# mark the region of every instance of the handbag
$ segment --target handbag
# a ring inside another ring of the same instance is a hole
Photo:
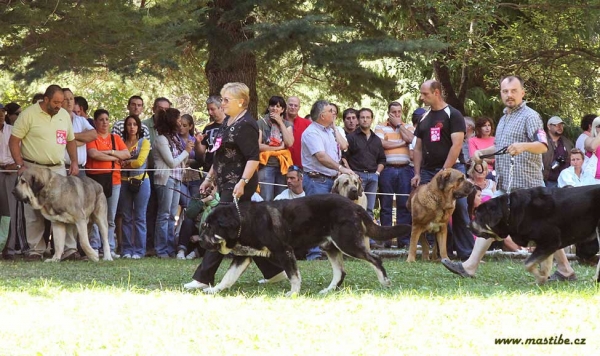
[[[102,186],[104,194],[108,200],[112,196],[113,180],[112,182],[113,175],[112,171],[108,173],[96,174],[88,174],[88,177],[100,184]],[[112,149],[115,150],[115,140],[113,135],[111,134]],[[112,168],[114,171],[115,164],[112,160]]]
[[[129,178],[128,180],[128,184],[129,182],[128,188],[131,193],[136,194],[139,192],[142,185],[147,174],[147,172],[144,172],[144,174],[141,179],[133,178]]]

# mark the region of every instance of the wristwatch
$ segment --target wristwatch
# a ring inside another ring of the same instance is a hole
[[[241,180],[244,181],[245,184],[248,184],[250,180],[251,179],[245,178],[242,177]]]
[[[19,164],[16,164],[15,166],[17,170],[21,169],[23,166]]]

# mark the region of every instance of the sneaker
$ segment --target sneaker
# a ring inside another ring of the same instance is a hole
[[[121,257],[124,259],[130,259],[133,257],[129,254],[125,254]]]
[[[111,257],[114,259],[120,259],[118,258],[122,257],[113,251],[111,251]]]
[[[179,260],[184,260],[186,258],[184,250],[179,250],[176,257]]]
[[[189,260],[191,260],[195,258],[196,258],[196,254],[195,250],[191,252],[185,257],[185,258]]]
[[[132,259],[137,260],[141,259],[141,256],[136,254],[135,254],[131,256]]]
[[[81,255],[76,251],[74,250],[69,251],[64,253],[63,254],[61,258],[61,261],[76,261],[81,259]]]
[[[32,253],[25,256],[24,260],[29,262],[36,261],[41,261],[43,257],[41,256],[43,255],[37,254]]]
[[[269,279],[262,279],[257,282],[260,284],[270,284],[277,283],[284,280],[288,279],[287,275],[285,271],[283,271],[278,274],[274,276]]]
[[[184,284],[183,287],[187,290],[192,290],[201,289],[201,290],[205,289],[209,287],[209,285],[205,284],[195,280],[192,280],[194,281]]]

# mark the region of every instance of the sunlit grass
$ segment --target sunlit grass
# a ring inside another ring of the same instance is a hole
[[[330,283],[331,269],[327,261],[299,262],[303,280],[302,292],[295,298],[283,297],[289,286],[286,281],[276,285],[260,286],[255,282],[262,277],[253,265],[232,289],[216,296],[184,291],[181,286],[190,279],[199,261],[145,259],[140,261],[121,260],[110,263],[67,262],[58,264],[0,262],[0,354],[45,355],[65,354],[140,355],[207,355],[294,355],[469,354],[590,354],[600,346],[595,338],[599,333],[600,289],[592,280],[594,268],[574,265],[579,278],[577,282],[537,286],[523,268],[521,261],[492,260],[482,265],[476,279],[461,279],[449,273],[438,263],[409,263],[396,259],[385,259],[384,264],[393,283],[391,288],[381,288],[371,267],[360,261],[346,261],[347,276],[344,287],[339,291],[323,297],[317,292]],[[496,337],[551,337],[561,335],[565,338],[588,338],[585,346],[546,345],[502,346],[493,344]],[[217,275],[219,280],[228,264],[227,259]]]

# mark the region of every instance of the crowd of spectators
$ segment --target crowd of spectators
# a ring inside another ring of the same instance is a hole
[[[127,115],[123,120],[103,109],[98,109],[88,118],[88,101],[64,87],[59,97],[37,96],[30,106],[45,111],[59,100],[55,113],[48,116],[70,118],[77,149],[77,164],[70,160],[71,152],[65,152],[62,162],[49,162],[72,172],[71,165],[80,177],[88,176],[102,185],[108,200],[109,245],[113,258],[140,259],[146,257],[189,259],[204,256],[191,288],[201,288],[214,283],[214,274],[223,256],[202,251],[197,244],[200,222],[218,203],[249,200],[257,191],[263,201],[275,200],[294,179],[303,195],[329,193],[334,180],[338,174],[354,174],[360,177],[367,197],[367,212],[383,226],[411,223],[410,211],[406,210],[406,201],[413,185],[427,183],[436,172],[448,166],[465,171],[477,188],[473,195],[458,203],[449,239],[449,251],[462,260],[468,260],[475,241],[465,229],[477,206],[496,195],[507,184],[496,176],[496,157],[485,158],[477,165],[479,153],[498,146],[493,119],[488,117],[469,118],[445,103],[439,82],[427,80],[421,88],[421,99],[428,108],[420,108],[408,114],[400,101],[389,101],[385,117],[379,121],[371,108],[346,108],[342,111],[341,126],[336,126],[339,107],[328,101],[315,102],[306,118],[298,115],[302,107],[299,97],[271,96],[259,118],[253,118],[247,110],[249,98],[246,85],[239,83],[228,83],[219,96],[211,96],[205,101],[210,120],[201,131],[191,114],[182,114],[166,97],[154,99],[151,115],[144,120],[145,104],[141,96],[132,96],[127,103]],[[546,124],[549,150],[543,156],[542,170],[545,186],[572,186],[596,183],[600,176],[597,156],[600,151],[600,118],[588,114],[582,121],[582,135],[577,141],[577,149],[563,134],[564,122],[558,117],[552,117]],[[25,169],[13,158],[9,143],[13,124],[22,118],[22,108],[15,102],[0,107],[0,215],[11,219],[2,256],[11,260],[20,252],[30,260],[39,260],[38,256],[50,253],[50,247],[30,237],[32,229],[23,223],[22,207],[13,198],[11,192],[18,170]],[[256,258],[266,281],[280,281],[283,271],[265,259]],[[90,237],[92,248],[103,251],[98,232],[95,228]],[[49,229],[37,224],[34,233],[48,243]],[[79,259],[81,254],[68,245],[63,259]],[[409,236],[397,236],[396,247],[403,247],[409,243]],[[308,259],[322,258],[319,249],[309,251]],[[509,241],[503,248],[511,250],[522,249]],[[393,246],[391,240],[382,246],[375,244],[373,248]]]

